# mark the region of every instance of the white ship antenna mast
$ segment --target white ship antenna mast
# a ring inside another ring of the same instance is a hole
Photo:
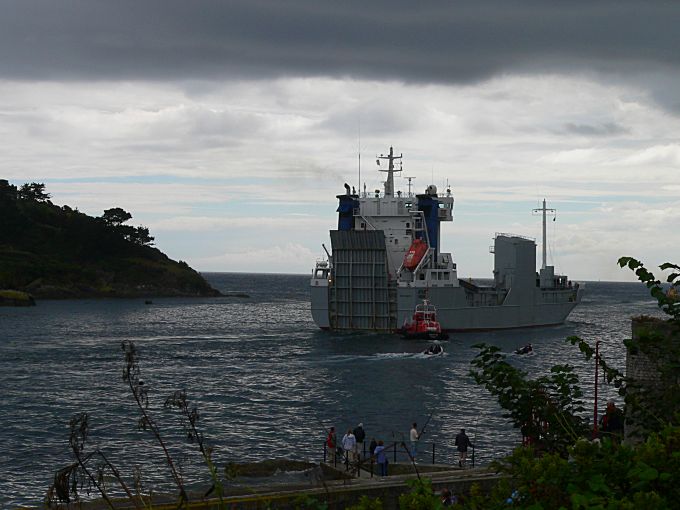
[[[360,190],[361,188],[361,119],[359,115],[358,130],[358,184],[357,189]]]
[[[412,183],[412,179],[414,179],[417,177],[409,176],[403,176],[403,178],[408,180],[408,197],[412,197],[411,190]]]
[[[546,213],[548,212],[553,213],[553,221],[555,221],[557,209],[550,209],[546,208],[546,201],[544,198],[543,201],[542,208],[533,209],[532,212],[535,213],[542,212],[542,269],[546,268],[547,257],[547,253],[546,232]]]
[[[395,170],[394,165],[394,161],[402,159],[403,153],[398,156],[394,156],[393,147],[390,147],[389,155],[386,156],[382,154],[376,159],[377,164],[380,165],[380,159],[386,159],[390,162],[387,170],[380,169],[380,171],[389,173],[385,182],[385,197],[394,197],[394,172],[396,171],[401,172],[401,166],[399,170]]]

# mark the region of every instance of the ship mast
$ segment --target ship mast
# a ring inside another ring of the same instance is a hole
[[[416,178],[417,177],[409,176],[403,176],[403,178],[408,180],[408,197],[412,197],[411,189],[412,185],[412,180]]]
[[[546,213],[549,212],[554,213],[553,222],[556,217],[556,209],[550,209],[546,208],[546,201],[544,198],[543,201],[542,208],[531,210],[535,213],[540,212],[542,213],[542,269],[545,269],[547,264],[547,260],[546,223]]]
[[[385,197],[394,197],[394,174],[395,170],[394,165],[394,160],[402,159],[403,153],[398,156],[394,156],[393,147],[390,147],[389,155],[386,156],[382,154],[376,160],[378,165],[380,165],[380,159],[387,159],[389,162],[388,169],[384,170],[380,169],[380,171],[389,173],[385,182]],[[395,171],[402,171],[400,169]]]

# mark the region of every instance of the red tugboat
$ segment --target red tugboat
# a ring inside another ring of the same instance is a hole
[[[405,323],[401,330],[402,335],[407,338],[441,340],[448,339],[448,335],[442,330],[436,316],[436,307],[425,298],[421,304],[417,304],[411,321]]]

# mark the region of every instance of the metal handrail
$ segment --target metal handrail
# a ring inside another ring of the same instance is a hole
[[[408,448],[410,443],[406,441],[393,441],[386,446],[386,450],[392,450],[392,459],[395,464],[399,456],[402,459],[406,458],[409,462],[412,460],[410,453],[404,451],[400,448],[403,443]],[[437,446],[436,442],[429,442],[419,441],[418,444],[424,446],[420,453],[430,450],[426,445],[431,445],[431,463],[436,464],[438,452],[442,452],[442,445]],[[371,478],[373,475],[373,470],[374,456],[367,453],[368,445],[364,441],[362,449],[362,454],[358,462],[357,476],[360,476],[361,466],[362,462],[370,461],[371,469]],[[340,457],[340,463],[345,465],[346,471],[349,471],[351,463],[347,455],[336,453],[333,464],[335,468],[338,464],[338,457]],[[327,463],[328,452],[327,445],[324,441],[323,448],[323,462]],[[471,454],[472,467],[475,467],[475,449],[473,445]],[[452,448],[443,447],[443,451],[452,450]],[[439,453],[439,455],[446,457],[446,453]],[[422,454],[418,458],[422,459]]]

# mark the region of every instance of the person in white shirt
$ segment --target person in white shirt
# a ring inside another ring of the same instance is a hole
[[[342,441],[342,445],[347,461],[355,461],[354,454],[355,456],[356,439],[351,429],[348,429],[347,433],[343,436]]]
[[[417,454],[417,446],[420,435],[417,429],[417,423],[414,422],[410,431],[410,437],[411,455],[415,461]]]

